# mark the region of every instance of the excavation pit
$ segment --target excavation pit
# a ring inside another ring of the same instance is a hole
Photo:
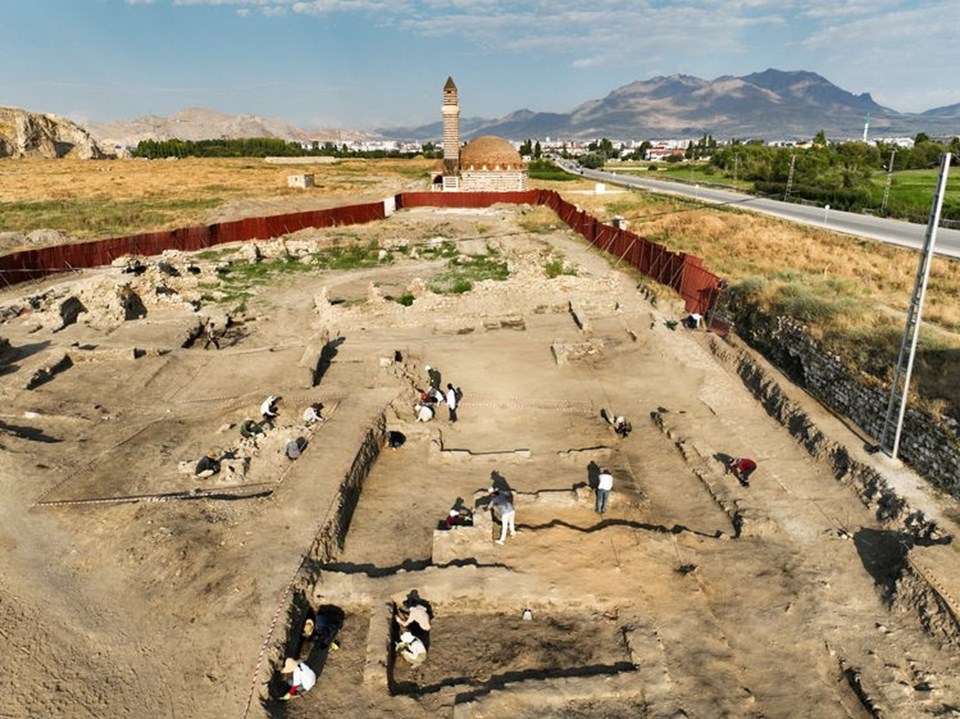
[[[528,620],[523,619],[523,607],[518,607],[514,614],[469,614],[447,615],[438,611],[429,634],[428,659],[416,668],[400,658],[395,659],[390,677],[390,694],[419,697],[453,687],[466,699],[502,689],[516,682],[564,677],[606,677],[635,670],[621,625],[615,617],[584,611],[580,613],[554,613],[533,609]]]

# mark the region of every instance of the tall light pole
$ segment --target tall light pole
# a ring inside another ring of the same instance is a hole
[[[942,160],[939,179],[930,214],[924,245],[922,250],[912,297],[909,306],[905,328],[895,370],[887,411],[880,439],[880,448],[888,452],[892,458],[897,458],[909,391],[909,387],[918,339],[922,308],[931,267],[934,245],[947,183],[947,179],[951,160],[951,153],[944,153]],[[892,445],[888,443],[893,432]]]
[[[885,216],[890,192],[893,168],[894,159],[896,152],[896,148],[892,148],[887,174],[885,188],[882,201],[881,212],[881,216]]]

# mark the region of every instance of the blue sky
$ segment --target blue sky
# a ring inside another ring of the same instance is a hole
[[[679,73],[710,79],[724,75],[742,75],[767,69],[810,70],[853,93],[870,92],[878,103],[908,113],[960,102],[960,3],[956,0],[697,0],[539,0],[528,2],[496,2],[492,0],[0,0],[0,104],[64,115],[83,122],[172,114],[187,107],[204,107],[227,113],[280,117],[304,128],[337,127],[363,129],[438,121],[442,84],[452,74],[459,88],[463,116],[495,118],[519,109],[564,112],[632,81]]]

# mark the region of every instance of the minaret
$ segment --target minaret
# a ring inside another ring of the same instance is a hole
[[[455,178],[459,176],[459,159],[460,153],[459,120],[460,112],[457,89],[452,77],[448,77],[443,89],[442,117],[443,121],[443,174],[445,178],[450,177]],[[452,182],[453,186],[458,186],[459,182]],[[443,186],[448,187],[447,180]]]

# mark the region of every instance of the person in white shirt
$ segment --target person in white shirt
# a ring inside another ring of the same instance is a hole
[[[397,623],[405,629],[409,628],[411,624],[416,624],[423,632],[430,632],[430,610],[421,604],[413,604],[407,608],[407,618],[405,619],[397,614]]]
[[[447,386],[446,401],[448,406],[449,416],[449,422],[457,422],[457,412],[456,414],[458,400],[457,393],[452,384],[448,383]]]
[[[598,484],[596,490],[596,512],[602,514],[606,511],[610,492],[613,485],[613,477],[607,469],[601,469],[598,479]]]
[[[290,658],[286,658],[283,666],[281,670],[281,675],[289,675],[287,682],[290,686],[289,691],[281,697],[281,700],[287,700],[298,697],[310,690],[316,684],[316,674],[305,662]]]
[[[426,648],[422,641],[408,631],[402,633],[396,647],[398,654],[402,657],[412,666],[417,666],[423,663],[426,659]]]
[[[269,396],[261,405],[260,409],[263,420],[272,427],[273,420],[277,418],[279,414],[279,410],[277,404],[281,397],[273,396]]]
[[[429,405],[423,402],[419,402],[413,407],[416,415],[416,421],[421,422],[428,422],[432,420],[434,416],[434,409]]]
[[[314,424],[323,421],[323,418],[320,413],[323,408],[323,403],[315,403],[308,406],[303,413],[303,421],[307,424]]]

